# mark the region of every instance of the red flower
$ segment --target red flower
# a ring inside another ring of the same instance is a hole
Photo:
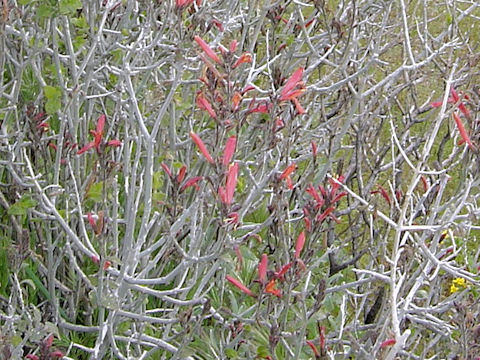
[[[294,163],[292,163],[282,172],[279,178],[279,180],[282,180],[286,178],[292,173],[294,172],[296,168],[296,164]]]
[[[471,118],[470,112],[469,111],[466,107],[463,102],[460,102],[461,99],[453,87],[452,86],[450,90],[451,96],[448,98],[447,103],[454,104],[459,104],[457,105],[459,109],[467,118]],[[442,105],[442,101],[438,101],[436,102],[432,102],[431,105],[433,107],[439,107]],[[468,98],[465,94],[463,98]]]
[[[234,154],[236,146],[236,136],[232,136],[227,139],[224,150],[222,162],[225,167],[229,165],[232,158]]]
[[[179,8],[183,8],[188,6],[192,4],[194,0],[176,0],[176,7]]]
[[[303,76],[304,68],[298,68],[287,81],[284,87],[280,93],[280,100],[282,101],[286,100],[290,100],[297,97],[302,94],[305,90],[301,84],[301,80]],[[298,89],[297,88],[298,86],[302,86]]]
[[[307,340],[306,342],[307,344],[312,350],[314,352],[315,358],[320,358],[320,354],[318,350],[314,344],[313,341]]]
[[[378,185],[378,189],[380,190],[371,191],[371,194],[375,194],[380,193],[381,195],[385,200],[388,204],[389,205],[391,205],[391,201],[390,197],[385,189],[380,185]]]
[[[174,177],[173,176],[171,171],[169,167],[165,163],[161,163],[160,165],[170,178]]]
[[[197,177],[193,177],[187,180],[184,185],[180,188],[180,192],[182,192],[188,188],[189,187],[194,186],[198,189],[199,189],[198,182],[204,178],[201,176],[195,176]]]
[[[214,164],[214,161],[203,142],[198,135],[193,132],[190,132],[190,136],[197,146],[200,151],[209,163]]]
[[[475,147],[471,141],[471,140],[459,116],[458,116],[454,111],[453,116],[461,137],[462,137],[463,142],[467,143],[468,147],[473,150],[475,150]]]
[[[240,64],[245,63],[251,63],[252,61],[252,56],[250,53],[246,52],[247,53],[243,53],[237,61],[233,64],[232,68],[234,69],[240,65]]]
[[[297,258],[298,259],[303,248],[305,243],[305,233],[302,231],[299,235],[296,242],[295,251],[295,258]]]
[[[236,163],[232,165],[231,165],[228,173],[226,182],[225,189],[222,187],[219,188],[219,193],[221,200],[224,204],[229,205],[233,202],[233,198],[237,182],[238,170],[238,164]]]
[[[284,280],[284,276],[287,271],[291,268],[292,264],[291,262],[282,267],[279,271],[274,273],[275,278],[280,280]]]
[[[260,283],[263,284],[265,283],[267,270],[268,264],[268,258],[266,254],[263,254],[261,258],[261,260],[258,266],[258,270],[259,278]]]
[[[217,116],[211,105],[208,101],[204,96],[202,92],[199,92],[197,95],[196,99],[196,103],[200,110],[206,110],[213,119],[217,119]]]
[[[214,61],[219,64],[223,63],[222,62],[220,58],[218,56],[204,40],[198,36],[195,36],[194,39],[197,43],[202,49],[208,57],[209,57]]]
[[[256,295],[247,287],[241,282],[238,280],[232,277],[227,275],[226,278],[228,281],[240,290],[246,294],[253,297],[256,297]]]
[[[282,294],[281,290],[280,290],[275,287],[276,285],[276,281],[277,280],[273,279],[266,285],[265,290],[265,292],[272,294],[278,297],[281,297],[282,295]]]
[[[186,165],[183,165],[178,172],[176,179],[177,183],[180,184],[182,183],[185,177],[187,168]]]
[[[94,138],[94,140],[90,142],[79,150],[76,155],[80,155],[84,153],[93,148],[95,148],[98,154],[100,151],[100,147],[102,143],[104,132],[104,128],[106,119],[106,115],[102,114],[97,121],[96,129],[89,132]],[[109,140],[106,145],[110,147],[116,147],[122,144],[120,140]]]
[[[386,347],[394,345],[396,342],[396,340],[394,339],[389,339],[385,340],[385,341],[381,343],[380,348],[382,348],[382,349]]]

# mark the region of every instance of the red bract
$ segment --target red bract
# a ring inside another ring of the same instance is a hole
[[[256,295],[241,282],[238,280],[232,277],[227,275],[226,278],[228,281],[240,290],[246,294],[253,297],[256,297]]]
[[[213,119],[217,119],[217,116],[211,105],[208,101],[204,96],[202,92],[199,92],[197,95],[196,99],[196,103],[199,108],[199,109],[207,111],[209,114]]]
[[[178,8],[182,8],[187,7],[192,4],[194,0],[176,0],[176,7]]]
[[[302,231],[299,235],[296,242],[295,251],[295,258],[298,259],[303,248],[305,243],[305,233]]]
[[[36,355],[32,354],[28,354],[27,356],[26,354],[26,359],[35,360],[39,360],[39,357]]]
[[[233,111],[237,111],[239,107],[240,103],[242,99],[242,95],[238,92],[235,92],[232,98],[232,100],[233,108],[232,106]]]
[[[229,50],[232,54],[233,53],[236,51],[238,43],[237,40],[232,40],[229,46]]]
[[[219,64],[223,63],[222,62],[220,58],[218,56],[204,40],[198,36],[195,36],[194,39],[197,43],[202,49],[208,57],[209,57],[214,61]]]
[[[87,214],[87,218],[89,222],[89,223],[94,230],[96,227],[96,223],[91,212],[88,212]]]
[[[182,183],[185,177],[187,168],[186,165],[183,165],[178,172],[176,179],[177,183],[180,184]]]
[[[203,142],[198,135],[193,132],[190,132],[190,136],[197,146],[200,151],[209,163],[214,164],[214,161],[212,157],[205,146]]]
[[[279,178],[279,180],[282,180],[286,178],[292,173],[294,172],[296,168],[296,164],[294,163],[292,163],[282,172]]]
[[[313,141],[311,141],[312,152],[312,156],[315,158],[317,155],[317,146],[315,142]]]
[[[229,165],[232,158],[234,154],[236,146],[236,136],[232,136],[227,139],[223,155],[222,164],[226,167]]]
[[[260,283],[263,284],[265,283],[267,270],[268,264],[268,258],[266,254],[263,254],[261,258],[261,260],[258,266],[258,274]]]
[[[317,208],[321,208],[322,207],[324,203],[324,199],[321,196],[316,190],[312,184],[309,184],[306,189],[306,192],[312,196],[315,199],[316,203],[315,207]]]
[[[461,137],[462,137],[463,142],[467,143],[469,148],[473,150],[475,149],[475,148],[459,116],[458,116],[454,111],[453,116]]]
[[[122,142],[119,140],[118,140],[114,139],[116,140],[111,140],[107,142],[107,146],[114,147],[118,147],[122,145]]]

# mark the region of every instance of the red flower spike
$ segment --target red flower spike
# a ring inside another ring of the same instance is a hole
[[[341,192],[332,199],[331,202],[333,204],[337,202],[343,197],[347,195],[347,192]]]
[[[168,166],[168,165],[164,164],[166,163],[161,163],[160,165],[170,178],[171,180],[173,177],[172,173],[171,171]]]
[[[100,258],[99,260],[98,256],[92,255],[91,258],[92,262],[98,265],[100,262]]]
[[[28,354],[27,356],[26,354],[26,359],[35,360],[39,360],[39,357],[36,355],[32,354]]]
[[[226,278],[229,282],[240,290],[244,293],[249,296],[256,297],[256,295],[241,282],[238,280],[232,277],[227,275]]]
[[[307,339],[306,343],[312,350],[315,356],[315,358],[320,358],[320,354],[318,350],[312,341],[308,340]]]
[[[276,284],[276,280],[274,279],[273,279],[266,285],[265,290],[265,292],[268,293],[272,294],[278,297],[281,297],[282,295],[282,291],[276,288],[275,289]]]
[[[258,266],[258,274],[260,283],[263,284],[265,283],[267,270],[268,264],[268,258],[266,254],[263,254],[261,258],[261,260]]]
[[[230,205],[232,203],[236,185],[237,184],[238,168],[238,164],[236,163],[232,165],[231,165],[228,172],[226,184],[225,189],[225,203],[226,205]]]
[[[50,356],[56,358],[63,358],[64,356],[64,354],[60,351],[54,351],[50,353]]]
[[[95,147],[95,143],[94,142],[90,142],[79,150],[77,151],[77,155],[80,155]]]
[[[233,53],[236,51],[238,43],[237,40],[232,40],[229,46],[229,50],[232,54]]]
[[[200,151],[208,162],[212,164],[214,164],[215,163],[212,157],[205,146],[203,142],[198,135],[193,132],[190,132],[190,136],[197,146]]]
[[[312,196],[315,199],[316,203],[316,208],[320,208],[322,207],[324,203],[324,199],[321,196],[316,190],[313,186],[312,184],[309,184],[306,189],[306,192]]]
[[[199,188],[197,184],[199,181],[203,179],[203,177],[201,176],[195,176],[197,177],[193,177],[187,180],[184,185],[180,188],[180,192],[182,192],[186,190],[188,188],[192,186],[198,187],[197,188],[197,189]]]
[[[305,234],[303,230],[299,235],[296,241],[295,252],[295,257],[297,260],[300,256],[300,254],[303,249],[305,242]]]
[[[223,186],[220,186],[218,190],[218,194],[222,203],[226,204],[227,200],[225,189]]]
[[[294,172],[296,168],[296,164],[294,163],[292,163],[282,172],[279,178],[279,180],[282,180],[289,176],[290,174]]]
[[[185,177],[187,168],[186,165],[183,165],[178,172],[176,179],[177,183],[180,184],[182,183]]]
[[[199,109],[207,111],[210,116],[214,119],[217,119],[217,116],[211,105],[208,101],[204,96],[202,92],[199,92],[196,98],[196,103]]]
[[[385,340],[385,341],[381,343],[380,348],[383,349],[383,348],[391,346],[395,344],[396,342],[396,340],[394,339],[389,339]]]
[[[251,63],[252,61],[252,56],[250,53],[246,52],[247,53],[243,53],[237,61],[233,64],[232,68],[234,69],[240,65],[240,64],[245,63]]]
[[[282,267],[279,271],[274,273],[275,278],[280,280],[284,280],[284,276],[287,271],[291,268],[292,264],[291,262]]]
[[[113,139],[115,140],[111,140],[107,142],[107,146],[112,147],[118,147],[122,145],[122,142],[119,140]]]
[[[375,194],[380,193],[381,195],[385,200],[388,204],[389,205],[391,205],[391,201],[390,197],[385,189],[380,185],[378,185],[378,189],[380,190],[372,191],[371,194]]]
[[[238,212],[232,212],[228,214],[226,221],[227,224],[233,225],[237,225],[239,222],[239,216]]]
[[[316,221],[320,223],[322,223],[328,215],[329,216],[334,210],[334,208],[333,207],[329,207],[321,214],[316,217]]]
[[[232,136],[227,139],[223,155],[222,163],[226,168],[230,163],[230,162],[233,157],[235,151],[236,145],[236,136]]]
[[[53,143],[49,142],[51,143],[48,143],[48,147],[52,148],[54,151],[57,151],[57,146]]]
[[[250,113],[266,113],[268,114],[270,109],[272,106],[272,104],[270,103],[263,103],[249,110]]]
[[[467,143],[469,148],[473,150],[475,149],[475,148],[459,116],[454,112],[453,115],[455,122],[459,131],[461,138],[462,136],[463,141]]]
[[[213,19],[212,22],[217,28],[220,32],[223,32],[224,30],[223,24],[219,21],[215,19]]]
[[[200,46],[207,56],[217,63],[220,64],[223,62],[221,60],[217,55],[205,41],[198,36],[195,36],[194,39],[197,43]]]
[[[298,68],[287,81],[280,94],[280,99],[281,101],[286,100],[288,99],[291,93],[297,86],[301,80],[303,76],[303,73],[304,69],[302,68]]]

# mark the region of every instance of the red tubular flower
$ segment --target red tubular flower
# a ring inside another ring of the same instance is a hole
[[[232,68],[234,69],[240,65],[240,64],[245,63],[251,63],[252,61],[252,56],[250,53],[246,52],[247,53],[243,53],[237,61],[233,64]]]
[[[176,7],[178,8],[182,8],[187,7],[192,4],[194,0],[176,0]]]
[[[188,188],[188,187],[195,186],[198,190],[199,188],[200,187],[196,184],[200,181],[204,178],[201,176],[195,176],[197,177],[193,177],[187,180],[184,185],[180,188],[180,192],[182,192]]]
[[[203,142],[198,135],[193,132],[190,132],[190,136],[197,146],[200,151],[208,162],[212,164],[214,164],[214,161]]]
[[[54,351],[50,353],[50,356],[56,358],[63,358],[64,356],[64,354],[60,351]]]
[[[286,178],[292,173],[294,172],[296,168],[296,164],[294,163],[292,163],[282,172],[279,178],[279,180],[282,180]]]
[[[48,349],[52,346],[54,338],[54,336],[53,335],[49,335],[44,341],[45,347]]]
[[[232,53],[234,53],[236,51],[238,43],[237,40],[232,40],[230,43],[229,47],[229,51]]]
[[[88,212],[87,214],[87,218],[90,225],[95,231],[96,228],[96,222],[91,212]]]
[[[229,282],[240,290],[247,295],[254,297],[256,297],[256,295],[247,287],[241,282],[238,280],[232,277],[227,275],[226,278]]]
[[[165,163],[161,163],[160,165],[170,178],[174,177],[173,176],[171,171],[169,167]]]
[[[274,277],[277,279],[282,280],[284,280],[284,276],[287,271],[291,268],[292,264],[291,262],[282,267],[279,271],[274,273]]]
[[[311,144],[312,150],[312,154],[313,158],[316,158],[317,154],[317,146],[316,141],[315,143],[312,139]]]
[[[316,203],[315,207],[317,208],[321,208],[322,207],[324,203],[324,199],[321,196],[316,190],[314,186],[311,184],[309,184],[306,189],[306,192],[312,196],[315,199]]]
[[[396,340],[394,339],[389,339],[385,340],[385,341],[381,343],[380,348],[382,349],[386,347],[394,345],[396,342]]]
[[[315,358],[320,358],[320,354],[318,350],[312,341],[308,340],[306,342],[307,344],[312,350],[315,356]]]
[[[380,194],[385,200],[388,204],[389,205],[391,205],[391,201],[390,197],[385,189],[380,185],[378,185],[378,189],[380,190],[371,191],[371,194],[375,194],[380,193]]]
[[[195,36],[194,39],[197,43],[200,46],[207,56],[217,63],[220,64],[222,63],[221,59],[218,56],[204,40],[198,36]]]
[[[250,113],[267,113],[268,115],[270,108],[271,110],[272,105],[271,103],[263,103],[249,110]]]
[[[111,140],[107,142],[107,146],[114,147],[118,147],[122,145],[122,142],[120,140],[114,139],[115,140]]]
[[[95,147],[95,143],[93,142],[89,142],[89,143],[77,151],[77,155],[80,155]]]
[[[276,281],[277,280],[273,279],[266,285],[265,290],[265,292],[272,294],[278,297],[281,297],[282,295],[282,294],[281,290],[276,288]]]
[[[288,189],[293,190],[294,187],[293,184],[292,180],[290,176],[287,176],[285,180],[286,180],[287,185]]]
[[[106,260],[103,266],[103,270],[107,270],[111,265],[112,264],[111,261],[107,260]]]
[[[233,111],[237,111],[239,107],[240,103],[242,99],[242,95],[238,92],[235,92],[232,98],[232,100],[233,108],[232,106]]]
[[[26,354],[26,359],[35,360],[39,360],[39,357],[36,355],[32,354],[28,354],[27,356]]]
[[[295,252],[295,258],[298,259],[303,248],[305,243],[305,234],[303,230],[299,235],[296,241]]]
[[[267,270],[268,264],[268,258],[266,254],[263,254],[261,258],[261,260],[258,266],[258,274],[260,283],[263,284],[265,283]]]
[[[451,94],[447,101],[447,103],[453,104],[457,104],[458,102],[458,107],[461,112],[469,119],[471,118],[471,115],[468,109],[463,102],[460,102],[460,98],[458,94],[453,87],[451,87],[450,92]],[[433,102],[432,101],[431,106],[435,108],[441,106],[443,102],[441,101],[436,101],[438,102]],[[464,95],[464,98],[468,99],[468,96]]]
[[[460,135],[465,143],[467,143],[469,148],[473,150],[475,149],[475,148],[459,116],[454,112],[453,115],[455,122],[459,131]]]
[[[326,217],[330,215],[331,217],[331,213],[335,210],[333,207],[329,207],[321,214],[316,217],[316,221],[320,223],[322,223],[325,219]]]
[[[185,177],[187,168],[186,165],[183,165],[178,172],[176,179],[177,183],[180,184],[182,183]]]
[[[312,230],[311,220],[306,216],[304,217],[305,227],[307,232],[311,232]]]
[[[231,165],[228,172],[226,184],[225,189],[225,203],[226,205],[230,205],[232,203],[236,185],[237,184],[238,168],[238,164],[236,163],[232,165]]]
[[[202,92],[199,92],[197,95],[196,99],[196,103],[199,108],[199,109],[207,111],[210,116],[214,119],[217,119],[217,116],[211,105],[208,101],[204,96]]]
[[[229,165],[232,158],[234,154],[236,146],[236,136],[232,136],[227,139],[223,155],[222,164],[226,167]]]
[[[286,100],[290,100],[292,97],[293,92],[299,84],[303,76],[303,74],[304,69],[300,68],[295,71],[287,81],[283,89],[281,90],[280,95],[280,100],[282,101]],[[297,96],[300,95],[299,93]]]
[[[102,143],[104,132],[104,128],[106,120],[106,115],[102,114],[97,121],[96,130],[90,130],[90,134],[94,137],[94,140],[90,142],[79,150],[76,155],[80,155],[84,153],[93,148],[95,148],[98,154],[100,151],[100,147]],[[109,140],[106,145],[112,147],[116,147],[122,144],[120,140]]]

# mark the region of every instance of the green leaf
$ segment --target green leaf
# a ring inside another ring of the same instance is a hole
[[[40,18],[44,18],[53,17],[56,15],[56,8],[48,4],[42,3],[44,4],[39,5],[37,10],[37,14]]]
[[[103,195],[103,182],[98,182],[100,183],[96,183],[91,186],[86,196],[87,199],[91,199],[95,201],[95,202],[99,202],[102,201]]]
[[[29,208],[34,208],[37,204],[37,202],[33,199],[32,199],[30,195],[23,195],[21,199],[20,199],[14,204],[9,208],[8,213],[10,215],[26,215]]]
[[[45,86],[44,89],[44,94],[47,99],[45,106],[45,109],[47,113],[51,115],[56,113],[56,112],[60,110],[61,106],[61,96],[62,94],[60,89],[56,87],[50,86]]]
[[[263,345],[261,345],[257,347],[257,357],[261,358],[265,358],[269,356],[269,352],[267,347]]]
[[[28,5],[34,2],[36,0],[20,0],[17,2],[21,5]]]
[[[82,8],[82,4],[80,0],[60,0],[59,4],[59,8],[60,14],[65,15],[71,15],[75,14],[77,10]]]
[[[232,359],[238,357],[238,356],[237,352],[234,349],[228,348],[226,349],[225,350],[225,354],[227,358]]]

